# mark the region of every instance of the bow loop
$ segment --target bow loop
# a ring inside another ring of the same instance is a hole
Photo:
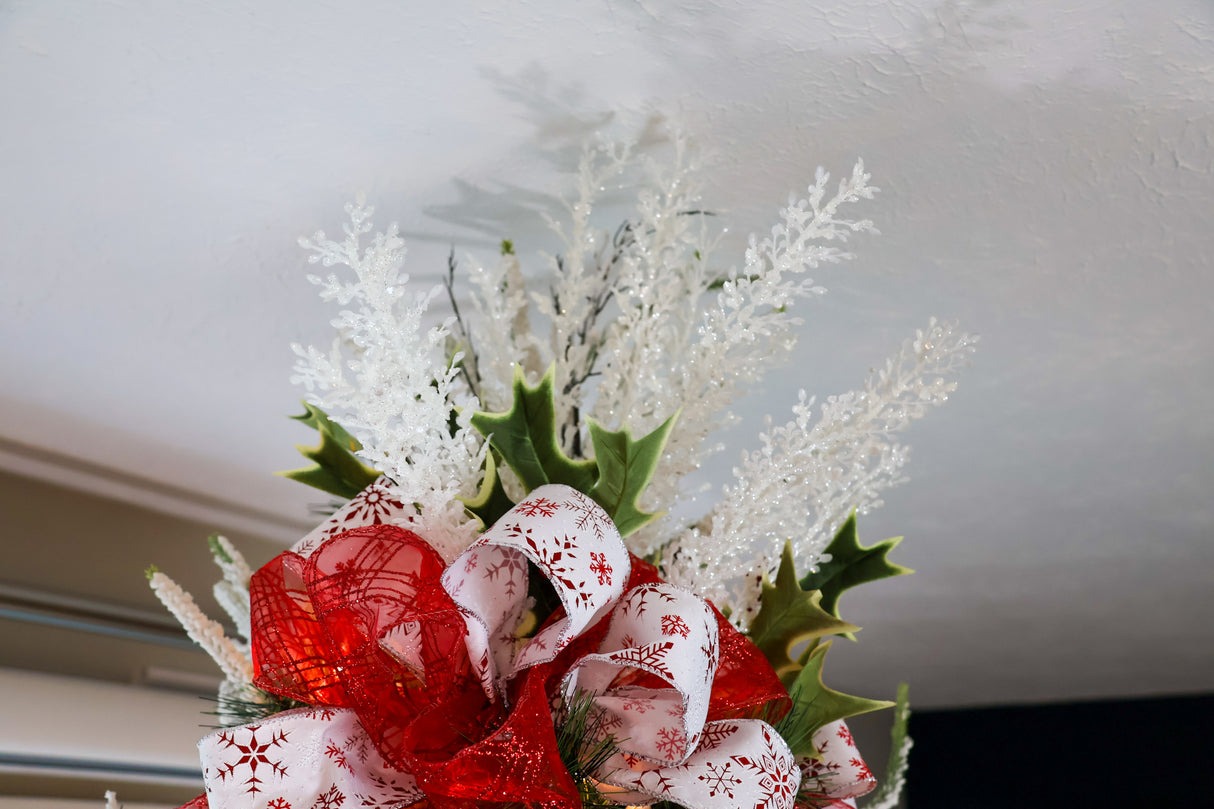
[[[611,796],[613,800],[645,804],[668,800],[689,809],[793,809],[800,781],[795,759],[783,739],[766,723],[759,720],[723,720],[705,724],[700,746],[681,764],[670,766],[657,765],[625,755],[617,756],[605,767],[603,781],[625,792]]]
[[[610,518],[592,499],[568,486],[552,484],[537,488],[505,514],[450,566],[443,577],[444,586],[467,614],[469,652],[487,689],[533,666],[551,661],[574,639],[607,614],[621,595],[630,572],[629,554]],[[548,580],[560,600],[564,612],[516,651],[514,631],[528,606],[529,567],[533,567]]]
[[[580,688],[596,695],[596,703],[605,713],[605,726],[619,738],[626,739],[629,753],[663,764],[675,764],[685,759],[697,745],[708,710],[711,685],[717,665],[718,627],[714,613],[704,600],[666,583],[635,586],[623,598],[612,615],[611,624],[597,653],[584,656],[575,666],[566,680],[567,695]]]

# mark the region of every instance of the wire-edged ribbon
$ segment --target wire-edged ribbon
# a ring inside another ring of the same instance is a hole
[[[548,484],[531,492],[449,565],[420,537],[394,522],[392,486],[381,480],[305,539],[258,571],[250,582],[256,685],[312,707],[207,736],[200,745],[211,809],[325,809],[324,795],[358,796],[357,806],[405,807],[423,800],[437,807],[468,808],[475,802],[543,803],[581,809],[581,796],[557,751],[552,705],[577,690],[590,692],[601,715],[598,727],[619,739],[619,753],[595,775],[606,795],[619,802],[651,803],[668,798],[692,809],[791,809],[802,776],[785,744],[757,715],[787,709],[786,693],[759,651],[704,600],[660,581],[654,568],[629,554],[610,519],[589,497],[568,487]],[[554,591],[559,605],[543,625],[521,637],[536,586]]]

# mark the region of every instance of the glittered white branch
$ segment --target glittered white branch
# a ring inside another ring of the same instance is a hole
[[[933,319],[871,375],[863,388],[826,399],[814,419],[813,402],[803,391],[793,409],[794,419],[761,434],[761,449],[745,454],[715,508],[696,526],[685,531],[666,552],[669,579],[719,603],[731,605],[738,621],[744,626],[758,606],[758,584],[763,574],[773,572],[785,542],[791,542],[799,571],[808,573],[820,560],[834,533],[853,509],[863,513],[880,505],[881,491],[902,481],[901,470],[907,459],[907,449],[893,442],[895,435],[945,401],[958,385],[954,377],[971,355],[977,339]]]
[[[480,403],[457,384],[459,354],[448,363],[443,352],[452,321],[423,329],[423,317],[437,289],[418,294],[407,291],[408,276],[401,272],[407,249],[394,224],[363,247],[363,237],[371,231],[371,208],[357,204],[345,207],[351,221],[343,227],[345,238],[339,242],[327,239],[322,231],[300,243],[313,252],[308,261],[328,267],[342,265],[352,271],[353,278],[308,276],[321,289],[320,298],[346,307],[331,321],[338,335],[327,354],[314,347],[292,346],[299,358],[292,381],[305,386],[314,401],[363,443],[359,456],[394,479],[404,500],[416,506],[416,524],[445,558],[454,558],[475,538],[477,526],[457,498],[475,494],[486,446],[469,422]]]
[[[249,686],[253,679],[253,665],[247,651],[227,636],[222,626],[208,617],[197,605],[192,596],[164,573],[157,571],[150,576],[151,588],[162,603],[186,631],[189,637],[213,659],[228,680],[242,687]]]

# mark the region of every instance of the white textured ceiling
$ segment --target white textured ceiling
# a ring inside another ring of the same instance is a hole
[[[844,598],[846,617],[865,626],[860,643],[833,653],[834,682],[861,693],[886,693],[899,678],[911,681],[920,704],[936,705],[1200,691],[1214,688],[1214,102],[1214,8],[1197,0],[1032,2],[892,0],[400,4],[396,2],[34,2],[0,4],[0,429],[9,466],[35,472],[95,463],[202,495],[288,535],[306,522],[308,491],[267,474],[296,464],[292,444],[309,437],[285,418],[301,393],[289,386],[290,341],[324,342],[328,314],[307,284],[296,236],[339,223],[342,204],[361,190],[411,236],[414,280],[432,284],[451,244],[484,253],[506,235],[525,253],[543,244],[532,212],[549,203],[576,144],[595,131],[626,135],[655,113],[683,124],[715,159],[707,205],[730,216],[735,233],[765,228],[789,191],[805,187],[819,163],[841,174],[861,155],[883,191],[866,209],[883,233],[856,243],[857,262],[817,275],[831,293],[810,306],[795,373],[781,373],[745,411],[751,419],[720,460],[720,481],[766,412],[785,413],[800,386],[821,394],[846,391],[929,315],[958,320],[984,338],[953,402],[910,432],[912,479],[860,525],[864,540],[905,533],[897,558],[920,572]]]

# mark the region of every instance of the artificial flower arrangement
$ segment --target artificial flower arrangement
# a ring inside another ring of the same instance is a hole
[[[221,809],[317,809],[502,804],[562,807],[665,804],[689,809],[850,807],[877,784],[845,725],[847,717],[895,704],[849,696],[823,685],[822,667],[833,636],[853,637],[858,628],[839,617],[839,595],[853,585],[910,571],[885,559],[896,539],[865,548],[856,541],[856,521],[898,477],[907,455],[892,435],[946,399],[975,339],[931,320],[857,390],[815,403],[802,394],[788,423],[766,429],[708,513],[688,516],[687,476],[717,450],[708,433],[730,421],[729,405],[793,350],[796,303],[822,293],[805,271],[851,257],[837,245],[873,226],[842,212],[875,192],[860,162],[830,197],[822,170],[804,199],[792,199],[768,237],[750,240],[742,269],[719,270],[712,216],[702,208],[693,152],[677,137],[670,166],[647,165],[633,215],[612,232],[590,222],[598,194],[642,163],[623,148],[587,150],[566,220],[550,222],[565,241],[543,293],[529,293],[513,244],[504,241],[496,264],[470,263],[471,291],[460,311],[454,259],[444,280],[453,314],[440,325],[425,327],[424,315],[438,290],[416,295],[401,272],[405,248],[394,227],[371,236],[370,207],[352,204],[342,242],[318,234],[302,241],[314,263],[348,268],[350,276],[311,277],[324,299],[342,305],[331,350],[298,347],[297,380],[311,393],[303,421],[320,434],[307,468],[285,474],[336,497],[328,519],[255,573],[225,538],[211,539],[223,578],[214,591],[241,636],[231,639],[165,573],[150,572],[152,588],[225,673],[217,714],[223,727],[199,742],[206,792],[190,805]],[[899,798],[908,747],[905,691],[896,704],[890,767],[872,806],[891,807]]]

